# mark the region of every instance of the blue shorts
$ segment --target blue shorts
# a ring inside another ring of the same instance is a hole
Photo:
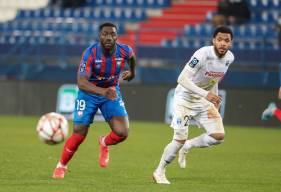
[[[89,125],[94,122],[93,121],[95,114],[99,108],[101,112],[106,121],[110,121],[112,117],[117,116],[128,116],[125,106],[120,93],[119,87],[116,87],[118,98],[114,100],[111,100],[103,96],[98,95],[89,93],[81,90],[78,91],[78,96],[76,100],[74,112],[74,120],[73,120],[75,125]]]

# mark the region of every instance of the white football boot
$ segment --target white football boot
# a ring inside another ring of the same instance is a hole
[[[161,171],[155,170],[153,173],[153,180],[158,184],[171,184],[166,177],[164,169],[163,171]]]

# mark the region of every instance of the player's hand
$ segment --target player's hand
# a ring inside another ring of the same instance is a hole
[[[131,81],[135,76],[135,74],[131,71],[124,71],[122,74],[122,79],[124,80]]]
[[[117,97],[117,95],[115,87],[111,87],[107,88],[104,88],[104,91],[102,95],[106,97],[111,100],[115,100]]]
[[[206,98],[206,99],[212,103],[217,107],[219,107],[220,104],[222,100],[222,98],[215,94],[211,92],[209,92]]]
[[[218,103],[214,104],[214,105],[218,111],[220,109],[221,103],[217,104]]]

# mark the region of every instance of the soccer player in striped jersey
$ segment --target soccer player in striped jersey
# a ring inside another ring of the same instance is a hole
[[[274,116],[281,122],[281,109],[277,107],[275,103],[274,102],[270,102],[272,103],[269,103],[268,107],[264,110],[262,114],[261,119],[265,121],[269,119]],[[281,101],[281,62],[279,65],[279,80],[280,85],[278,95],[278,99],[280,99]]]
[[[117,144],[125,140],[128,136],[129,123],[128,116],[120,91],[119,80],[120,75],[123,80],[131,81],[135,76],[135,65],[136,61],[134,53],[131,47],[117,42],[117,27],[111,23],[103,23],[99,29],[99,42],[95,43],[86,49],[83,54],[78,70],[77,77],[77,82],[79,90],[75,105],[74,118],[74,124],[73,133],[65,144],[59,161],[53,173],[53,178],[57,179],[64,178],[68,163],[80,145],[84,140],[87,134],[89,128],[98,109],[100,109],[111,130],[111,131],[108,135],[99,137],[99,147],[100,151],[99,160],[100,167],[107,167],[109,159],[109,146]],[[129,69],[123,71],[125,64],[128,64]]]
[[[153,177],[156,183],[161,184],[170,184],[170,183],[165,174],[166,166],[172,162],[178,151],[179,153],[179,158],[178,162],[181,168],[186,168],[185,154],[191,149],[196,148],[208,147],[214,145],[219,144],[223,141],[225,134],[221,116],[218,111],[221,99],[218,95],[218,83],[223,77],[227,71],[229,66],[234,60],[234,56],[230,50],[231,44],[232,44],[233,34],[230,28],[224,26],[220,26],[214,31],[213,38],[213,46],[205,46],[196,51],[188,62],[179,76],[178,80],[178,84],[176,88],[173,103],[173,117],[171,126],[174,130],[174,135],[172,140],[165,148],[159,164],[153,174]],[[191,119],[195,120],[203,129],[207,132],[192,139],[187,139],[189,122]]]

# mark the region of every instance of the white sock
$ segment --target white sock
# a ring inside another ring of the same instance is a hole
[[[192,148],[202,148],[211,146],[217,144],[221,143],[221,141],[217,140],[210,136],[204,133],[205,134],[203,134],[199,136],[186,141],[183,147],[182,146],[182,150],[186,153]]]
[[[180,148],[184,145],[174,140],[168,144],[165,148],[163,153],[159,164],[157,169],[156,170],[160,171],[164,171],[166,166],[170,163],[172,162]]]

